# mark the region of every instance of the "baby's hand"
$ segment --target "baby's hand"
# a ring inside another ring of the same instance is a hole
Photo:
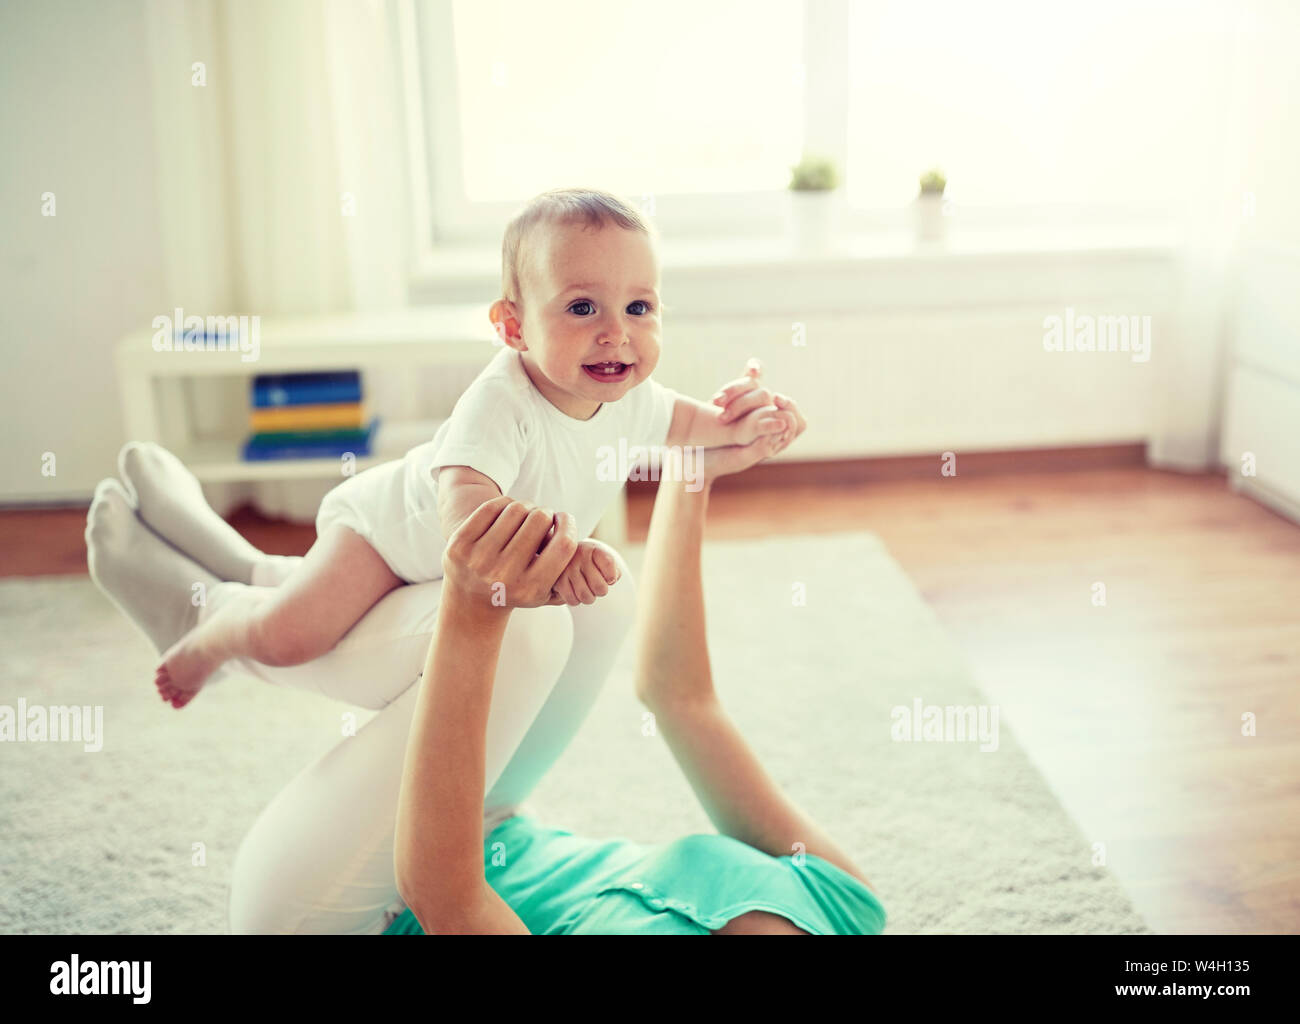
[[[771,391],[760,383],[762,369],[760,361],[752,357],[747,363],[745,376],[726,385],[713,395],[713,403],[723,409],[717,420],[725,425],[733,432],[729,445],[746,446],[766,434],[776,434],[776,451],[783,450],[806,429],[806,423],[796,403],[787,396]]]
[[[613,550],[598,540],[588,538],[578,542],[577,549],[553,586],[551,599],[547,603],[554,605],[562,604],[571,606],[579,604],[589,605],[608,593],[609,589],[621,576]]]
[[[727,424],[732,434],[728,445],[746,446],[764,435],[773,434],[780,438],[792,431],[796,424],[793,413],[779,411],[774,402],[770,405],[752,408]]]

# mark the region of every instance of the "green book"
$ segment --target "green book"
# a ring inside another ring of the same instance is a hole
[[[346,428],[313,431],[262,432],[250,434],[248,445],[255,448],[330,442],[365,442],[370,434],[370,427]]]

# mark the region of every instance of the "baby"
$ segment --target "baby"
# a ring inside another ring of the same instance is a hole
[[[634,209],[607,192],[565,189],[542,193],[509,223],[503,242],[503,295],[488,310],[503,347],[463,394],[433,439],[397,459],[366,470],[327,493],[316,518],[317,540],[300,564],[275,588],[252,588],[244,600],[225,605],[164,652],[155,680],[163,696],[181,708],[228,658],[245,657],[272,665],[302,664],[326,653],[380,598],[399,585],[440,579],[445,542],[482,503],[502,494],[551,512],[555,529],[562,511],[574,518],[580,544],[554,584],[550,604],[591,604],[618,579],[612,550],[589,536],[625,482],[600,469],[604,452],[657,447],[746,445],[765,432],[789,433],[796,425],[797,407],[782,395],[778,407],[756,390],[748,400],[720,390],[711,406],[679,394],[651,379],[662,349],[658,260],[651,228]]]

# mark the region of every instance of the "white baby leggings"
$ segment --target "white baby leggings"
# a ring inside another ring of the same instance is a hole
[[[299,774],[263,810],[236,853],[229,890],[229,926],[232,933],[379,934],[402,906],[394,877],[394,830],[408,732],[442,591],[443,580],[400,586],[381,599],[327,654],[307,664],[279,668],[240,658],[227,666],[271,683],[310,691],[380,712]],[[624,560],[619,556],[620,579],[591,605],[513,609],[504,637],[491,699],[486,738],[485,829],[523,801],[573,738],[594,702],[635,620],[635,584]],[[223,582],[210,588],[203,616],[209,616],[247,585]]]

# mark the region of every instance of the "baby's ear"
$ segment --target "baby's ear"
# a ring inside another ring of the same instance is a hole
[[[512,303],[504,299],[498,299],[491,306],[489,310],[489,317],[498,341],[505,346],[516,347],[511,344],[512,339],[518,340],[520,333],[520,327],[518,315]]]

